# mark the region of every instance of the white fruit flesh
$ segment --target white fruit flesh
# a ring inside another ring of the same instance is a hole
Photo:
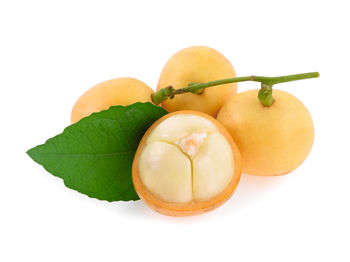
[[[140,161],[140,167],[142,180],[145,186],[152,192],[158,195],[163,200],[171,202],[187,202],[192,200],[192,195],[191,162],[176,146],[166,143],[157,141],[147,145],[142,154]]]
[[[167,202],[182,203],[205,201],[210,199],[221,193],[225,189],[232,179],[234,172],[234,158],[232,150],[228,141],[218,130],[214,123],[207,119],[198,115],[186,114],[177,114],[166,119],[157,126],[153,130],[147,139],[145,147],[140,157],[139,167],[141,180],[147,189],[159,198]]]
[[[193,160],[193,198],[197,201],[204,201],[214,197],[225,189],[231,180],[234,172],[234,166],[232,149],[224,136],[219,133],[214,133],[207,137],[207,138],[200,148]]]

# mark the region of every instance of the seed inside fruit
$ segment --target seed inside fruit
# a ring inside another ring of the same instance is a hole
[[[189,114],[176,114],[166,119],[154,128],[147,138],[145,146],[140,156],[139,163],[139,172],[141,180],[147,189],[161,200],[174,203],[185,203],[206,201],[222,193],[231,181],[235,172],[234,156],[230,144],[225,137],[219,131],[216,125],[211,121],[199,115]]]

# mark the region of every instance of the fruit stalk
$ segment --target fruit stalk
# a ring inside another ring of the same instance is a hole
[[[272,86],[276,84],[293,81],[305,79],[315,78],[319,77],[319,72],[311,72],[309,73],[305,73],[274,77],[256,76],[252,75],[252,76],[239,77],[223,79],[208,82],[204,83],[190,83],[187,87],[176,89],[174,87],[170,86],[163,88],[151,95],[152,101],[157,105],[163,102],[169,98],[172,99],[177,95],[189,92],[195,94],[199,94],[203,93],[204,89],[209,87],[231,83],[239,82],[252,81],[261,83],[261,89],[259,93],[258,97],[261,103],[265,106],[270,106],[274,101],[272,94]]]

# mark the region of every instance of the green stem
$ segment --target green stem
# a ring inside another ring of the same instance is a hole
[[[152,101],[157,105],[163,102],[169,98],[171,99],[175,97],[174,96],[188,92],[200,95],[204,90],[204,89],[209,87],[231,83],[239,82],[250,81],[260,82],[262,85],[258,97],[261,103],[265,106],[270,106],[274,101],[272,94],[272,86],[275,84],[299,80],[319,77],[319,72],[312,72],[310,73],[297,74],[282,76],[275,77],[253,76],[239,77],[223,79],[208,82],[204,83],[191,83],[186,87],[179,89],[175,89],[171,86],[166,87],[159,90],[152,95]]]

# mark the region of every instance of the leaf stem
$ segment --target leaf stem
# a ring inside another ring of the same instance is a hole
[[[252,76],[239,77],[223,79],[208,82],[204,83],[191,83],[186,87],[178,89],[174,89],[174,87],[170,86],[163,88],[152,94],[152,101],[157,105],[163,102],[169,98],[172,99],[177,95],[189,92],[199,95],[204,92],[204,89],[209,87],[231,83],[240,82],[250,81],[261,82],[262,86],[258,97],[261,103],[265,106],[270,106],[274,101],[272,94],[272,86],[275,84],[299,80],[319,77],[319,72],[311,72],[309,73],[305,73],[274,77],[256,76],[252,75]]]

